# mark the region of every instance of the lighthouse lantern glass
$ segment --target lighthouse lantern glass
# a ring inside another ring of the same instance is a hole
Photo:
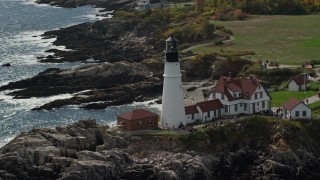
[[[167,52],[176,52],[177,50],[177,41],[167,41],[167,49],[166,47]]]

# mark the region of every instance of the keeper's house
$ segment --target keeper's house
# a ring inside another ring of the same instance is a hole
[[[228,77],[221,76],[216,85],[213,91],[210,95],[208,99],[210,100],[215,99],[219,99],[224,106],[224,110],[222,111],[222,115],[237,115],[241,113],[246,114],[254,114],[254,113],[266,110],[270,110],[270,102],[271,98],[266,89],[261,85],[260,81],[252,76],[248,78],[241,77],[239,78],[232,78],[230,73]]]

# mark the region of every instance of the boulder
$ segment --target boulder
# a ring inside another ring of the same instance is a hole
[[[1,65],[4,67],[8,67],[12,65],[10,63],[6,63]]]

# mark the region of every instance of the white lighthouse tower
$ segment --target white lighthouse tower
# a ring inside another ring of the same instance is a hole
[[[166,41],[166,52],[165,57],[164,80],[163,86],[162,103],[162,107],[160,120],[161,126],[166,127],[174,127],[176,128],[180,126],[180,124],[186,125],[185,113],[183,96],[182,92],[182,88],[180,68],[180,64],[178,54],[178,47],[177,49],[178,41],[174,38],[172,34]]]

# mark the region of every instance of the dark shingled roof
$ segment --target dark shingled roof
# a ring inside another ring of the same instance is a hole
[[[219,99],[215,99],[213,100],[201,102],[197,104],[200,108],[202,111],[203,112],[207,112],[219,109],[224,108],[224,107],[220,100]]]
[[[291,110],[299,104],[302,103],[302,102],[295,98],[291,98],[290,100],[286,102],[283,106],[284,109]]]
[[[249,99],[256,90],[260,84],[260,81],[257,79],[252,77],[246,78],[236,78],[221,76],[217,83],[215,87],[214,92],[221,93],[225,94],[230,101],[233,100],[241,98],[245,99]],[[234,98],[231,93],[227,90],[229,90],[233,92],[241,92],[242,94],[242,96],[237,98]]]
[[[220,100],[218,99],[213,99],[215,100],[206,101],[197,103],[196,105],[192,105],[188,106],[185,107],[185,111],[186,115],[190,114],[194,114],[199,112],[198,111],[196,107],[199,106],[199,108],[200,108],[202,112],[207,112],[219,109],[224,108],[224,107]]]
[[[189,105],[191,106],[186,106],[185,109],[185,113],[186,115],[191,114],[199,113],[198,112],[196,108],[196,105]]]
[[[300,75],[291,79],[298,85],[302,85],[305,84],[306,80],[304,77],[304,75]]]
[[[117,117],[128,120],[135,120],[147,118],[152,117],[158,116],[157,114],[147,111],[143,109],[138,109],[136,110],[135,110],[121,114],[117,116]]]

